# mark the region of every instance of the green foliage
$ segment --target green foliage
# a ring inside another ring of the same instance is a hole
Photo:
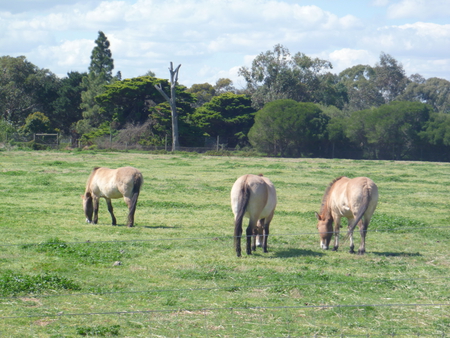
[[[80,286],[76,283],[64,277],[58,276],[60,275],[50,273],[38,275],[26,275],[7,270],[0,273],[0,294],[2,297],[13,296],[24,294],[37,294],[49,291],[64,290],[80,290]]]
[[[83,91],[82,82],[83,77],[87,76],[87,73],[69,72],[65,78],[61,79],[61,85],[58,91],[58,96],[53,105],[54,109],[53,114],[48,115],[54,128],[58,128],[63,134],[69,134],[74,131],[76,122],[83,118],[80,106],[82,102],[81,97],[81,92]]]
[[[205,84],[194,84],[186,91],[194,95],[196,99],[195,106],[197,108],[210,101],[215,95],[216,90],[215,89],[212,85],[208,83],[203,83]]]
[[[113,135],[117,134],[117,131],[113,130],[111,126],[111,123],[107,122],[103,122],[98,128],[91,129],[90,131],[82,135],[81,140],[82,140],[84,144],[92,145],[95,139],[107,135]]]
[[[278,100],[268,104],[261,110],[256,113],[255,122],[249,133],[249,139],[252,145],[258,150],[275,156],[280,155],[284,157],[297,157],[320,153],[320,149],[317,145],[326,140],[326,128],[329,118],[323,114],[319,107],[311,103],[303,103],[292,100]]]
[[[80,107],[82,111],[84,122],[80,122],[81,120],[77,123],[77,132],[81,134],[89,132],[89,128],[96,128],[101,124],[108,121],[112,121],[113,112],[101,108],[96,101],[96,97],[105,91],[105,86],[113,81],[112,71],[114,67],[114,63],[112,58],[112,54],[109,48],[110,44],[107,38],[103,32],[99,30],[99,35],[96,41],[95,40],[96,45],[92,51],[91,57],[91,61],[88,75],[83,77],[82,84],[84,90],[81,94],[81,102]]]
[[[378,108],[354,112],[346,121],[345,133],[350,140],[355,144],[361,144],[363,148],[367,151],[367,156],[371,158],[396,159],[412,159],[417,157],[423,144],[421,136],[427,122],[432,111],[430,106],[416,102],[402,102],[394,101],[387,105],[383,105]]]
[[[112,71],[114,68],[114,62],[112,58],[112,54],[110,48],[110,42],[102,31],[98,31],[98,37],[95,41],[96,45],[92,51],[90,64],[89,69],[89,73],[93,74],[97,77],[102,74],[104,76],[105,82],[110,82],[112,79]]]
[[[421,137],[422,137],[430,143],[436,145],[443,145],[450,146],[450,114],[434,113],[430,117],[425,126],[425,130],[420,133]]]
[[[85,336],[118,336],[120,333],[120,325],[116,325],[106,326],[98,325],[100,326],[81,326],[76,328],[76,331],[78,335]]]
[[[46,69],[40,69],[29,61],[23,56],[16,57],[2,56],[0,59],[0,69],[2,69],[2,75],[0,78],[0,118],[17,128],[25,123],[26,117],[36,111],[40,111],[47,116],[53,115],[53,103],[58,97],[58,91],[60,84],[60,80],[52,73]]]
[[[44,253],[48,255],[69,258],[75,260],[83,264],[93,265],[100,264],[112,264],[116,261],[130,257],[129,246],[122,243],[103,243],[99,245],[92,245],[88,242],[85,243],[69,244],[57,238],[52,238],[43,243],[34,245],[24,245],[23,249],[28,250],[33,249],[38,253]]]
[[[126,127],[130,133],[132,127],[139,128],[145,125],[145,131],[142,129],[139,138],[141,144],[148,145],[164,145],[166,135],[171,135],[171,111],[169,105],[161,94],[156,90],[155,85],[160,83],[164,91],[168,91],[169,85],[168,81],[150,76],[143,76],[135,78],[118,81],[105,86],[105,91],[94,99],[99,107],[101,115],[107,117],[115,122],[117,128],[123,128],[128,123]],[[186,86],[176,86],[177,109],[179,116],[179,129],[180,139],[183,145],[194,145],[192,139],[198,137],[197,128],[189,123],[188,116],[192,111],[191,103],[195,101],[193,94],[187,92]],[[128,137],[124,131],[122,138]]]
[[[450,81],[438,78],[430,78],[428,79],[421,79],[419,82],[411,81],[399,98],[399,99],[409,101],[416,101],[429,104],[433,107],[434,111],[446,114],[450,114]]]
[[[25,123],[20,129],[21,133],[25,134],[34,133],[46,133],[51,132],[50,123],[50,122],[49,118],[42,113],[40,112],[36,112],[31,114],[26,118]]]
[[[234,147],[239,144],[244,145],[246,142],[246,136],[253,123],[254,110],[251,106],[251,100],[244,95],[239,95],[231,93],[226,93],[213,97],[210,102],[206,103],[201,107],[196,109],[194,113],[190,115],[190,119],[194,125],[198,127],[207,135],[213,137],[221,136],[228,138],[228,147]]]
[[[345,87],[335,87],[337,78],[330,74],[325,72],[333,67],[330,62],[317,58],[313,59],[300,52],[291,57],[288,49],[279,44],[274,47],[273,51],[269,51],[260,54],[253,60],[251,69],[242,66],[239,70],[239,75],[244,77],[247,84],[247,90],[251,95],[253,107],[260,110],[266,104],[273,101],[283,99],[291,99],[301,102],[321,102],[327,105],[331,104],[336,105],[340,105],[345,99]],[[336,97],[343,94],[344,96]]]

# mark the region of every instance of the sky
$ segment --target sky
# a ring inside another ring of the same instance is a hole
[[[100,30],[107,36],[114,61],[114,74],[120,70],[123,79],[137,77],[152,71],[160,78],[168,79],[170,62],[176,67],[181,64],[178,83],[188,86],[207,82],[214,85],[219,78],[230,78],[238,90],[245,87],[245,80],[237,74],[240,67],[250,67],[253,59],[259,54],[273,49],[274,45],[281,44],[293,55],[299,52],[332,62],[334,74],[358,64],[374,66],[379,60],[381,53],[389,54],[402,64],[407,76],[418,73],[426,78],[437,77],[450,80],[450,0],[444,0],[120,0],[0,0],[0,56],[25,56],[27,60],[40,68],[45,68],[62,78],[72,71],[88,72],[91,53]]]

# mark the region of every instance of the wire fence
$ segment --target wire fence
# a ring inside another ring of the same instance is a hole
[[[427,302],[377,303],[333,304],[332,299],[329,304],[300,304],[292,306],[264,306],[262,299],[259,306],[208,306],[149,309],[130,309],[122,311],[76,311],[58,312],[49,308],[37,313],[20,313],[13,315],[0,315],[0,320],[4,324],[20,322],[22,326],[17,336],[39,336],[37,327],[58,321],[55,331],[61,330],[70,331],[82,336],[121,336],[121,327],[134,327],[137,337],[265,337],[389,337],[450,337],[450,301]],[[80,292],[37,295],[32,294],[27,296],[40,299],[60,297],[71,303],[75,303],[75,297],[113,297],[131,295],[139,297],[143,295],[196,293],[251,289],[290,288],[314,287],[318,290],[325,287],[331,288],[339,284],[348,286],[366,284],[389,284],[403,282],[422,284],[439,282],[449,286],[450,275],[442,276],[366,279],[346,281],[237,285],[190,288],[161,288],[99,292]],[[201,240],[210,241],[219,237],[166,238],[104,241],[83,241],[66,243],[67,245],[83,243],[93,245],[102,243],[131,242],[179,241]],[[373,229],[369,232],[424,231],[419,227],[399,227],[392,229]],[[317,236],[317,232],[301,232],[293,234],[274,234],[269,237]],[[24,296],[0,297],[1,303],[24,301]],[[52,243],[31,243],[0,244],[4,248],[15,246],[37,246]],[[79,322],[80,317],[88,324],[84,326],[75,326],[74,321]],[[232,241],[234,236],[222,236],[221,239]],[[432,227],[436,230],[449,230],[450,227]],[[417,320],[412,327],[411,320],[415,316]]]

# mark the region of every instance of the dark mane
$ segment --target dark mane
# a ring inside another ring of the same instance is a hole
[[[324,210],[327,203],[327,199],[330,191],[333,185],[339,180],[345,176],[341,176],[335,179],[330,183],[326,189],[322,199],[321,206],[319,214],[322,215],[323,215]]]

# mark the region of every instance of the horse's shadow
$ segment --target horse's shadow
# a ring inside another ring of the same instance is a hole
[[[145,225],[147,226],[142,226],[142,228],[155,229],[174,229],[181,228],[181,226],[173,226],[157,225],[152,226],[150,225]]]
[[[306,249],[297,249],[293,248],[291,249],[284,250],[282,251],[278,251],[274,253],[274,257],[279,258],[286,258],[302,256],[309,256],[320,257],[324,256],[324,253]]]
[[[156,225],[142,225],[136,224],[131,228],[139,228],[156,229],[174,229],[181,228],[181,226],[174,226]],[[126,227],[126,224],[118,224],[114,226],[121,227]]]
[[[373,254],[378,256],[393,257],[419,257],[423,256],[423,255],[417,252],[416,253],[400,252],[370,252]]]

